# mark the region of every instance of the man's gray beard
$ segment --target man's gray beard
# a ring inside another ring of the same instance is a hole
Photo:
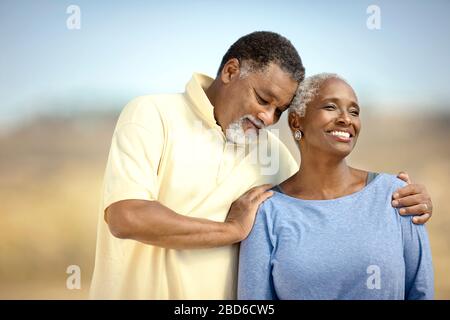
[[[229,126],[226,130],[226,136],[227,140],[238,145],[252,144],[257,142],[258,134],[255,129],[252,128],[247,130],[247,132],[245,132],[242,126],[245,119],[251,117],[247,115],[232,123]]]

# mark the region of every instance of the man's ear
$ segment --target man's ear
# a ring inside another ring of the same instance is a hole
[[[295,112],[290,112],[288,116],[288,123],[290,128],[292,132],[293,133],[298,130],[302,131],[303,132],[302,120],[300,116]]]
[[[229,60],[228,60],[225,65],[224,65],[220,74],[220,78],[224,84],[228,84],[229,83],[234,79],[238,77],[240,72],[240,64],[238,59],[234,58],[233,58]]]

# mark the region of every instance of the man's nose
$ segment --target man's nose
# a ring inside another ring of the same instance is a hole
[[[258,113],[258,118],[263,122],[265,126],[269,126],[275,123],[275,111],[271,109],[269,110],[267,110],[263,112]]]

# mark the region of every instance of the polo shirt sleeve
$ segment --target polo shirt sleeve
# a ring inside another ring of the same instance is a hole
[[[155,106],[141,99],[135,99],[126,106],[120,117],[115,131],[113,137],[104,178],[103,211],[112,204],[118,201],[130,199],[148,200],[150,201],[158,199],[159,189],[159,169],[164,146],[164,126],[161,116]]]

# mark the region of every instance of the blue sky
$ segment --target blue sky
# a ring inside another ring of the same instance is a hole
[[[0,0],[0,119],[21,118],[37,112],[71,112],[88,108],[116,108],[137,95],[164,92],[181,92],[194,70],[214,76],[224,52],[240,36],[256,30],[268,30],[278,32],[290,39],[297,48],[310,75],[319,72],[337,72],[347,78],[354,87],[360,99],[360,103],[384,112],[401,109],[413,109],[420,112],[435,112],[439,109],[450,108],[450,80],[450,1],[442,0],[418,1],[411,0],[397,1],[243,1],[184,1],[176,0],[156,1],[114,1]],[[73,3],[81,8],[81,30],[70,30],[66,27],[67,7]],[[369,16],[365,10],[372,4],[379,5],[381,12],[381,30],[369,30],[365,24]]]

